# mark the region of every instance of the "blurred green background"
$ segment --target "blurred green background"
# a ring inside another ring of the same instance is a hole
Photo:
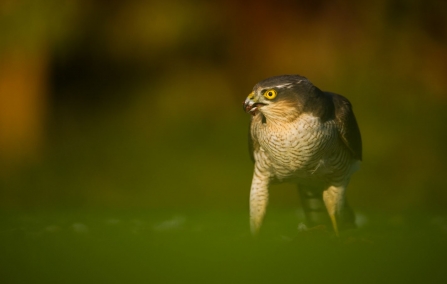
[[[36,256],[44,250],[57,251],[76,237],[59,234],[55,242],[35,236],[35,232],[78,232],[79,226],[97,226],[103,235],[108,235],[107,222],[129,223],[111,234],[127,241],[134,241],[126,232],[144,220],[148,239],[161,241],[167,248],[173,241],[182,255],[203,250],[192,231],[208,225],[208,237],[202,236],[208,246],[220,246],[211,240],[232,239],[229,245],[243,256],[248,242],[248,196],[252,172],[247,146],[248,115],[242,111],[241,103],[258,81],[274,75],[297,74],[305,76],[321,89],[342,94],[352,102],[363,137],[364,161],[360,171],[353,176],[348,192],[351,205],[366,220],[377,220],[376,225],[391,224],[418,228],[417,220],[439,225],[442,238],[446,237],[447,161],[447,1],[388,0],[373,1],[179,1],[93,1],[81,0],[55,1],[8,0],[0,2],[0,208],[3,213],[3,240],[8,244],[19,230],[29,247],[21,254],[10,248],[4,263],[31,268],[43,260],[37,257],[23,264],[31,249]],[[275,229],[292,236],[300,219],[299,200],[294,185],[273,186],[265,228],[270,225],[270,241],[277,246]],[[179,229],[192,217],[189,234],[151,237],[161,223]],[[101,238],[75,245],[90,251]],[[196,244],[184,251],[179,239]],[[225,250],[216,250],[203,258],[214,258]],[[157,256],[166,256],[166,251],[159,248]],[[231,268],[232,257],[226,256],[227,266]],[[242,244],[232,237],[244,235]],[[98,261],[104,261],[103,254],[98,251]],[[13,248],[24,247],[20,240]],[[15,255],[15,263],[7,258]],[[137,246],[145,244],[142,237]]]

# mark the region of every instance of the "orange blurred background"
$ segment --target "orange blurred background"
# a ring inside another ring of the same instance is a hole
[[[351,100],[362,132],[364,147],[364,161],[361,170],[353,177],[348,195],[354,208],[401,210],[415,209],[442,210],[447,205],[446,160],[447,82],[447,3],[440,1],[279,1],[117,1],[55,0],[41,1],[19,0],[0,2],[0,204],[1,208],[71,207],[206,207],[218,208],[247,206],[252,167],[247,151],[247,132],[249,117],[243,112],[240,104],[256,82],[273,75],[298,74],[306,76],[319,88],[342,94]],[[272,194],[272,206],[298,206],[298,197],[292,185],[281,185]]]

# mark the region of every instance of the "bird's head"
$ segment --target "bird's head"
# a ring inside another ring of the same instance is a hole
[[[274,120],[281,119],[293,119],[299,116],[308,97],[311,96],[313,86],[307,78],[297,75],[283,75],[268,78],[255,85],[252,92],[248,96],[243,103],[243,107],[245,112],[255,116],[260,113],[263,117],[263,119],[270,119]]]

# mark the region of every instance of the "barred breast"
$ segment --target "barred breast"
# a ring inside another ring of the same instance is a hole
[[[255,155],[264,155],[263,159],[255,159],[258,160],[266,160],[264,170],[269,171],[271,176],[281,181],[288,179],[298,178],[336,180],[343,177],[349,169],[349,161],[350,159],[348,151],[340,151],[340,140],[338,136],[338,131],[334,121],[329,121],[322,123],[320,119],[309,114],[303,114],[295,120],[289,123],[280,122],[276,125],[272,120],[267,123],[263,123],[260,121],[254,121],[252,129],[252,136],[259,143],[260,149]]]

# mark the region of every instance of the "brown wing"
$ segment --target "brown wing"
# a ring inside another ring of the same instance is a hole
[[[335,110],[335,118],[339,131],[341,139],[348,148],[352,152],[354,159],[362,160],[362,143],[360,131],[355,117],[352,108],[351,104],[348,99],[340,95],[333,93],[325,92],[331,95],[333,99]]]

